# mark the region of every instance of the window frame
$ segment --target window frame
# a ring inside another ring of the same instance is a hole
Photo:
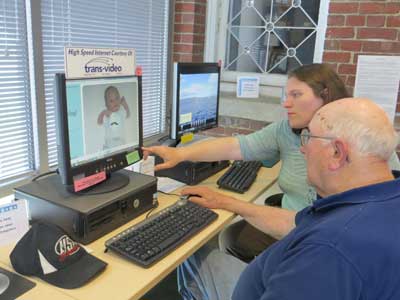
[[[207,19],[205,43],[205,52],[204,57],[205,61],[220,61],[224,62],[226,49],[226,35],[227,31],[226,27],[229,10],[229,0],[217,0],[213,1],[208,1],[207,10]],[[238,76],[258,76],[260,79],[260,85],[272,86],[277,87],[284,88],[287,80],[287,75],[281,74],[266,74],[254,72],[225,71],[222,67],[221,76],[221,81],[231,83],[235,83]],[[322,62],[322,58],[323,54],[329,9],[329,4],[330,0],[321,0],[320,3],[319,16],[316,37],[316,39],[313,62],[318,63]]]
[[[28,41],[28,51],[31,103],[32,111],[33,143],[35,162],[35,170],[26,173],[22,175],[12,177],[4,180],[0,180],[0,198],[12,195],[14,191],[14,187],[29,183],[36,175],[51,171],[55,171],[56,168],[50,168],[48,159],[47,138],[46,113],[45,92],[43,62],[42,30],[41,21],[41,3],[34,0],[25,0],[26,10],[26,26]],[[164,132],[148,137],[143,140],[144,144],[148,145],[156,142],[162,137],[169,134],[169,125],[172,88],[171,76],[167,76],[165,109],[166,115],[164,122]],[[169,1],[169,6],[170,16],[168,20],[168,27],[167,74],[172,71],[173,63],[172,57],[173,41],[174,4],[175,1]]]

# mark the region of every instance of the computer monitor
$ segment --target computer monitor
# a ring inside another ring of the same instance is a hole
[[[117,189],[129,183],[129,178],[120,174],[111,176],[111,174],[140,160],[142,156],[142,101],[141,76],[108,77],[104,78],[78,79],[66,79],[64,74],[56,74],[55,79],[56,117],[58,161],[58,170],[62,182],[69,191],[77,192],[99,182],[106,181],[102,184],[104,192]]]
[[[173,92],[173,98],[171,118],[171,138],[178,144],[182,135],[191,132],[195,132],[218,126],[219,99],[220,81],[220,67],[218,63],[174,63]]]

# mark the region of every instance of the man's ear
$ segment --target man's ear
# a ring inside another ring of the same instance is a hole
[[[336,139],[331,142],[333,146],[333,153],[331,159],[331,160],[328,165],[329,170],[334,171],[345,165],[349,160],[348,159],[348,153],[349,155],[348,147],[347,143],[340,139]]]

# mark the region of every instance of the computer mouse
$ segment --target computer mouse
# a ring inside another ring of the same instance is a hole
[[[10,284],[10,281],[7,275],[0,273],[0,295],[4,293],[6,291]]]
[[[181,195],[179,201],[181,205],[187,204],[186,203],[190,197],[194,196],[198,196],[199,195],[191,194],[187,194],[185,195]]]

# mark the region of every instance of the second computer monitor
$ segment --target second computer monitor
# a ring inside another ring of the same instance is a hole
[[[211,128],[218,125],[219,94],[220,86],[220,66],[216,63],[174,63],[174,84],[173,89],[174,93],[173,100],[171,130],[171,138],[179,141],[183,134]]]

